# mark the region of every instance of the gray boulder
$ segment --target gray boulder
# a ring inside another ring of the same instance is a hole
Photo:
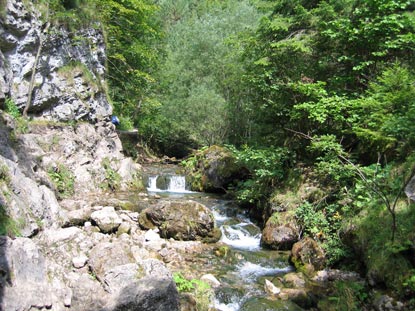
[[[108,206],[107,206],[99,210],[92,213],[91,216],[92,221],[95,222],[100,229],[103,233],[110,233],[116,231],[117,228],[121,225],[122,221],[122,220],[115,211],[114,207]]]
[[[292,246],[298,241],[299,232],[288,224],[284,225],[280,225],[275,223],[271,220],[267,221],[266,225],[263,231],[261,239],[261,245],[272,249],[279,250],[291,250]]]
[[[324,251],[316,241],[309,237],[306,237],[301,240],[293,245],[291,252],[290,260],[294,263],[294,265],[298,268],[305,266],[307,271],[311,274],[321,270],[325,267],[326,263],[326,259]]]
[[[174,281],[169,279],[147,277],[130,284],[122,289],[119,296],[107,307],[107,311],[167,311],[176,311],[180,310],[179,305],[179,296]]]
[[[197,162],[192,171],[188,172],[192,180],[192,188],[197,191],[216,192],[223,192],[231,183],[245,178],[248,173],[247,169],[241,166],[232,152],[226,148],[214,145],[196,155]]]

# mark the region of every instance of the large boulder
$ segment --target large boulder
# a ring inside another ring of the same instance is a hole
[[[326,259],[325,254],[323,250],[316,241],[309,237],[306,237],[301,240],[293,245],[290,259],[298,269],[298,267],[306,266],[307,267],[306,271],[313,272],[321,270],[325,267],[326,263]]]
[[[180,310],[179,305],[179,296],[174,282],[172,279],[154,278],[147,277],[137,281],[123,288],[116,300],[105,309],[108,311],[134,311],[138,310],[143,311],[162,311],[167,310],[172,311],[176,311]]]
[[[2,276],[0,280],[0,310],[32,310],[32,305],[40,309],[45,308],[49,308],[53,305],[52,288],[48,280],[46,261],[44,256],[36,245],[31,239],[25,238],[16,238],[14,241],[6,237],[0,237],[0,267]]]
[[[156,206],[148,208],[141,212],[139,222],[141,227],[145,229],[153,229],[157,226],[160,231],[160,235],[165,238],[173,238],[177,240],[197,240],[211,236],[216,233],[214,222],[214,217],[212,213],[207,207],[200,203],[189,200],[187,201],[161,201]]]
[[[224,192],[230,184],[238,180],[244,179],[248,174],[247,169],[241,166],[238,162],[234,154],[229,150],[223,147],[216,146],[214,145],[205,150],[202,151],[195,155],[197,162],[192,172],[189,172],[192,180],[192,188],[195,190],[209,192]]]
[[[271,249],[280,250],[291,250],[292,247],[298,240],[299,233],[298,230],[289,224],[282,225],[274,221],[271,217],[267,222],[263,231],[261,239],[261,245],[262,245]]]

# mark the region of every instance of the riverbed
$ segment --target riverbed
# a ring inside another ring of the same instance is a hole
[[[294,270],[288,260],[289,253],[264,249],[260,246],[261,232],[259,227],[249,219],[244,211],[234,202],[226,199],[219,195],[201,193],[191,191],[187,184],[186,177],[177,173],[177,169],[173,166],[167,167],[152,167],[146,169],[145,181],[149,196],[155,198],[161,198],[165,200],[193,200],[202,203],[211,210],[215,218],[216,226],[222,231],[222,236],[219,242],[209,245],[193,259],[182,262],[181,266],[175,267],[173,272],[180,272],[198,278],[211,273],[221,284],[215,289],[214,308],[221,311],[254,310],[302,310],[289,301],[280,301],[270,300],[264,289],[265,279],[272,280]]]

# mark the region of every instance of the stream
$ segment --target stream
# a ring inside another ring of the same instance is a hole
[[[259,227],[254,224],[234,202],[225,199],[220,196],[194,192],[188,189],[185,176],[176,174],[174,167],[150,168],[145,179],[149,195],[156,195],[166,199],[176,200],[189,199],[197,201],[208,207],[214,214],[216,225],[222,232],[221,240],[214,246],[231,254],[225,258],[216,256],[210,251],[200,254],[200,257],[205,259],[203,265],[197,264],[193,267],[187,267],[203,274],[213,274],[222,285],[215,290],[214,309],[222,311],[233,311],[242,310],[246,311],[271,310],[303,310],[289,301],[274,301],[268,300],[264,288],[265,277],[270,280],[295,270],[288,262],[288,253],[263,249],[260,245],[261,231]]]

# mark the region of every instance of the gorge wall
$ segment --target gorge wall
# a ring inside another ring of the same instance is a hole
[[[161,245],[148,245],[137,223],[137,213],[120,210],[120,203],[109,196],[111,190],[140,189],[140,166],[123,155],[121,142],[110,119],[112,112],[106,93],[106,57],[104,35],[99,24],[72,32],[63,27],[47,24],[32,1],[2,0],[0,10],[0,245],[0,310],[132,310],[140,306],[141,310],[178,310],[178,294],[169,270],[151,253],[161,249]],[[5,112],[9,106],[17,107],[22,112],[27,111],[28,119]]]

